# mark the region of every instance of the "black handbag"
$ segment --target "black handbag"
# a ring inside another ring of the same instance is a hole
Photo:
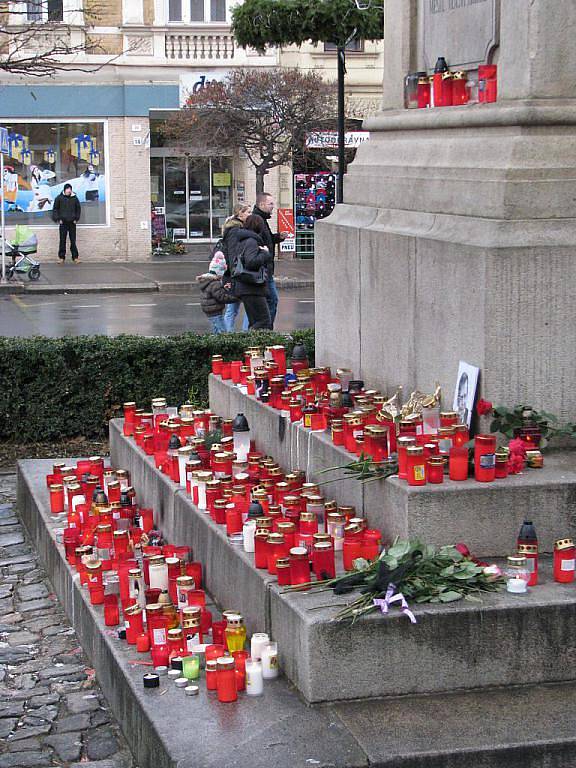
[[[267,276],[266,267],[262,266],[256,271],[246,269],[243,258],[244,254],[240,253],[235,260],[233,267],[232,276],[235,279],[243,283],[255,285],[262,285],[266,282]]]

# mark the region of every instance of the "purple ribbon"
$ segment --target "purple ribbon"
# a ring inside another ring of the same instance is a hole
[[[382,614],[388,614],[390,608],[394,603],[399,603],[402,613],[408,617],[412,624],[418,623],[413,613],[409,608],[407,601],[401,592],[395,593],[396,586],[391,583],[388,587],[385,597],[373,600],[374,605],[380,608]]]

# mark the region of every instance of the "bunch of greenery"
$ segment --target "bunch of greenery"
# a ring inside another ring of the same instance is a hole
[[[437,548],[415,540],[404,540],[396,539],[393,545],[374,562],[359,559],[354,562],[355,571],[330,580],[313,582],[287,588],[291,591],[312,590],[322,591],[331,590],[336,594],[345,594],[357,590],[360,594],[337,613],[336,620],[355,619],[378,610],[375,600],[384,598],[390,585],[403,594],[406,600],[418,603],[447,603],[463,599],[479,601],[479,594],[501,590],[504,581],[497,571],[486,571],[486,566],[479,564],[469,556],[463,554],[453,545]]]
[[[492,417],[490,432],[498,432],[509,438],[513,438],[516,429],[528,426],[533,426],[538,428],[542,436],[540,447],[545,448],[552,438],[565,437],[576,439],[576,424],[570,423],[561,425],[556,415],[543,411],[539,411],[527,405],[518,405],[511,409],[501,406],[494,407],[491,411]]]

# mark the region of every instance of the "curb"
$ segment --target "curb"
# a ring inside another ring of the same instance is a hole
[[[181,281],[177,282],[125,283],[122,284],[68,285],[28,285],[20,283],[0,285],[0,295],[33,294],[41,295],[46,294],[59,295],[63,294],[104,293],[144,293],[165,292],[182,293],[192,291],[198,284],[194,281]],[[284,277],[276,278],[276,286],[278,290],[289,290],[314,287],[314,280]]]

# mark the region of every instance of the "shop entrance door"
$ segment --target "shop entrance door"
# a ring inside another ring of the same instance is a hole
[[[151,175],[153,191],[153,207],[165,206],[167,234],[170,238],[193,241],[216,241],[220,236],[223,223],[232,213],[233,162],[231,157],[215,158],[189,158],[174,156],[152,156],[151,161]]]

